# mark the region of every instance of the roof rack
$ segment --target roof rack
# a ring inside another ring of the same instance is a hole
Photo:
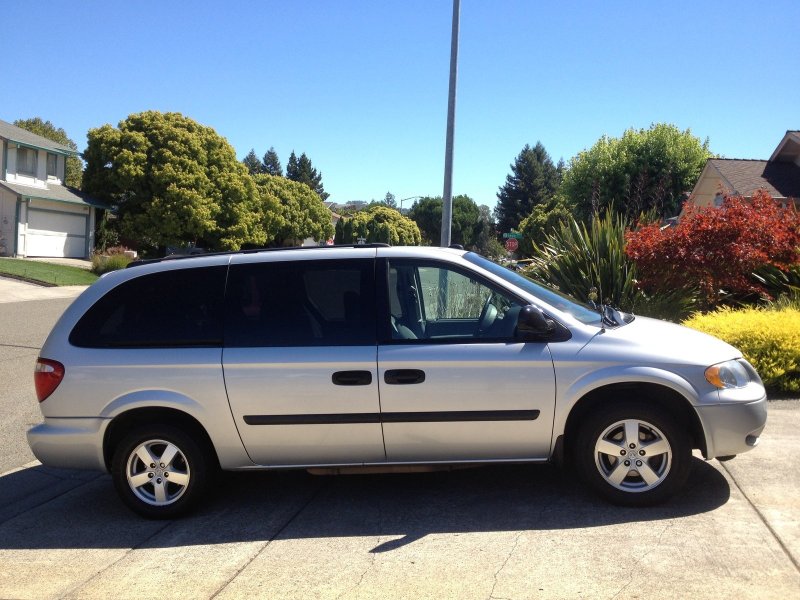
[[[235,251],[217,252],[213,252],[197,254],[174,254],[167,256],[158,258],[135,260],[128,264],[126,268],[130,268],[150,264],[160,263],[166,261],[195,259],[205,257],[251,254],[266,252],[270,252],[290,250],[305,250],[333,248],[379,248],[390,247],[390,245],[385,243],[370,243],[366,244],[350,244],[315,246],[300,246],[286,247],[258,248]]]

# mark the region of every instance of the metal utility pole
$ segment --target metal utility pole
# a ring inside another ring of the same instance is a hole
[[[453,11],[451,41],[451,50],[449,88],[447,125],[444,182],[441,239],[441,247],[448,247],[451,243],[452,205],[452,183],[454,132],[456,96],[457,68],[460,8],[460,0],[453,0]]]

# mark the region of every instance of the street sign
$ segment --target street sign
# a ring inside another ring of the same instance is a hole
[[[510,252],[514,252],[518,249],[519,245],[519,241],[515,238],[510,238],[506,240],[505,246],[506,250]]]
[[[523,238],[523,234],[515,232],[511,232],[509,233],[503,233],[503,238],[506,239],[515,239],[519,240]]]

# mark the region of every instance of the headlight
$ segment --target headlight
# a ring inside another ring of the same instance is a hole
[[[709,383],[720,389],[741,388],[746,386],[752,380],[750,374],[745,366],[739,360],[732,360],[720,364],[714,365],[706,369],[705,373],[705,377]]]

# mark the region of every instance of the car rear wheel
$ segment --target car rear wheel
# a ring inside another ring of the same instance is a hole
[[[202,448],[180,429],[166,425],[154,425],[139,428],[131,432],[118,444],[112,460],[112,477],[117,491],[127,506],[139,514],[148,518],[173,518],[189,511],[203,494],[207,486],[209,466],[208,458]]]
[[[620,402],[589,413],[578,433],[574,451],[575,464],[582,478],[603,497],[613,503],[630,506],[652,505],[664,501],[684,485],[688,476],[691,458],[691,444],[685,432],[665,410],[655,406],[643,406],[634,402]]]

